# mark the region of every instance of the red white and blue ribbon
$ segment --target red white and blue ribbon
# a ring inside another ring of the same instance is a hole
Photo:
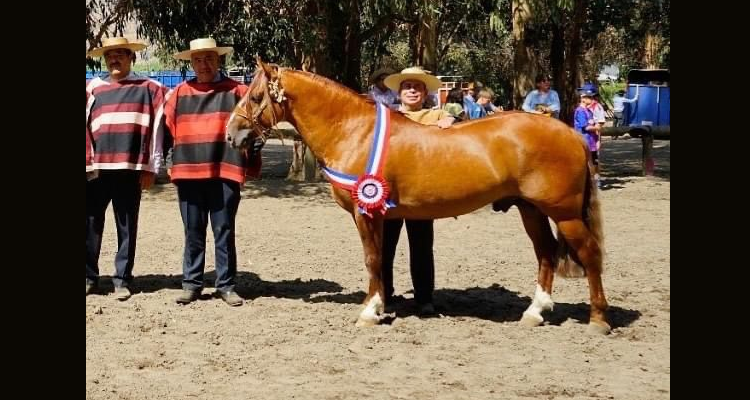
[[[390,190],[388,184],[382,176],[382,170],[386,159],[390,134],[390,109],[381,103],[376,103],[376,119],[373,142],[369,155],[365,174],[358,177],[340,172],[326,167],[321,168],[328,179],[333,185],[350,191],[353,199],[357,202],[359,212],[372,217],[372,211],[379,211],[384,215],[387,209],[395,207],[397,205],[389,199]]]

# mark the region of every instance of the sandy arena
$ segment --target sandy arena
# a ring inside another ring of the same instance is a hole
[[[438,220],[435,225],[436,295],[437,318],[416,317],[413,308],[406,233],[402,232],[394,272],[396,292],[405,299],[389,309],[396,317],[372,329],[355,327],[367,280],[360,241],[351,218],[330,199],[328,183],[294,183],[284,180],[291,156],[290,144],[271,140],[264,150],[264,179],[246,184],[237,216],[238,292],[247,302],[235,309],[212,296],[214,275],[213,239],[210,233],[207,246],[207,286],[201,300],[184,307],[174,303],[181,287],[183,230],[173,185],[160,185],[142,197],[133,297],[124,303],[113,299],[111,279],[116,239],[110,207],[100,261],[103,293],[86,297],[86,399],[304,399],[448,399],[670,399],[670,141],[655,141],[656,177],[640,178],[640,139],[604,139],[601,159],[605,186],[601,192],[607,253],[603,278],[613,330],[607,337],[587,334],[589,294],[586,280],[554,279],[554,310],[545,314],[546,324],[529,330],[518,323],[534,292],[537,266],[533,250],[515,207],[506,214],[493,212],[489,206],[462,217]]]

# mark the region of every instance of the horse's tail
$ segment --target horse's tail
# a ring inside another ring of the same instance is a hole
[[[591,166],[590,153],[586,147],[587,160],[586,177],[582,209],[582,214],[583,220],[602,252],[604,248],[603,233],[603,226],[600,206],[600,202],[598,198],[598,188],[591,173]],[[578,258],[566,241],[558,227],[557,234],[558,245],[557,252],[557,261],[556,272],[559,276],[569,278],[575,278],[584,277],[586,273]]]

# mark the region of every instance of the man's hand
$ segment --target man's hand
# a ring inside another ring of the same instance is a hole
[[[437,126],[443,129],[450,127],[453,123],[455,119],[454,117],[447,117],[437,121]]]
[[[155,178],[155,174],[147,171],[141,171],[140,181],[140,185],[142,190],[147,190],[153,185]]]

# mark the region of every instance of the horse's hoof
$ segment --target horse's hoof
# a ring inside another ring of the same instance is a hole
[[[535,315],[528,313],[524,313],[521,320],[520,321],[520,326],[531,327],[529,328],[538,326],[542,324],[544,320],[541,316]]]
[[[600,322],[590,322],[587,329],[590,334],[602,335],[606,335],[610,333],[611,329],[610,325],[605,322]]]
[[[355,325],[358,327],[369,327],[374,326],[378,324],[380,320],[378,318],[372,319],[374,318],[367,318],[359,317]]]

